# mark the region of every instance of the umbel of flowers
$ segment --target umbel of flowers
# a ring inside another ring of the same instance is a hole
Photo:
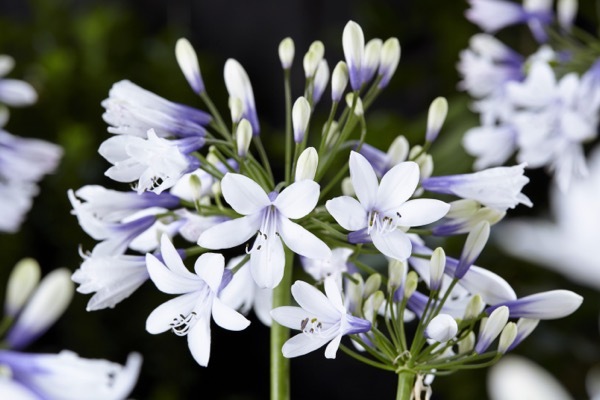
[[[89,311],[115,306],[149,279],[160,291],[175,296],[148,315],[146,330],[153,334],[169,331],[186,338],[192,356],[203,367],[210,362],[212,319],[218,327],[235,331],[246,329],[251,322],[244,316],[253,308],[260,321],[271,326],[271,398],[289,398],[288,359],[325,347],[325,358],[335,358],[339,349],[366,364],[398,375],[398,399],[408,399],[413,391],[429,390],[430,375],[491,364],[525,339],[542,319],[562,318],[577,309],[582,297],[562,289],[519,298],[507,282],[493,272],[474,265],[488,238],[491,226],[518,204],[532,205],[520,190],[529,180],[523,175],[524,165],[488,169],[470,174],[435,177],[433,157],[427,153],[444,124],[448,106],[443,97],[432,101],[423,144],[411,146],[405,137],[397,136],[387,153],[369,145],[365,113],[390,80],[399,63],[400,47],[397,38],[365,40],[361,26],[350,20],[343,30],[342,44],[346,60],[337,62],[331,74],[323,43],[315,40],[302,58],[306,85],[302,96],[292,97],[290,79],[295,54],[294,41],[286,37],[278,49],[284,76],[286,125],[280,137],[285,149],[284,166],[275,169],[261,140],[260,123],[250,80],[242,65],[232,58],[225,62],[224,78],[229,97],[227,117],[221,115],[206,92],[195,51],[187,40],[180,38],[175,47],[176,58],[193,91],[198,94],[207,111],[171,102],[128,81],[116,82],[103,104],[111,136],[100,147],[100,154],[112,164],[105,174],[118,182],[133,185],[133,190],[117,191],[93,185],[68,192],[74,211],[83,229],[100,243],[83,255],[84,261],[73,276],[81,293],[94,293],[88,304]],[[450,258],[441,247],[431,249],[425,240],[430,236],[465,236],[463,253]],[[322,126],[313,121],[314,110],[326,96],[329,82],[330,115]],[[303,268],[314,281],[293,281],[298,268]],[[388,268],[379,268],[366,262],[365,254],[382,261]],[[290,338],[289,329],[301,332]]]

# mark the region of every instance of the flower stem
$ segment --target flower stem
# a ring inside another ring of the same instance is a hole
[[[290,369],[289,360],[282,355],[282,347],[289,337],[289,328],[283,326],[272,320],[270,339],[270,373],[270,396],[271,400],[288,400],[290,397],[290,384],[289,373]],[[290,305],[291,301],[291,285],[292,275],[293,253],[289,249],[285,249],[286,259],[284,275],[281,282],[273,291],[273,308]]]
[[[404,370],[398,373],[398,384],[397,389],[396,400],[410,400],[412,390],[414,386],[415,378],[415,374],[410,371]]]

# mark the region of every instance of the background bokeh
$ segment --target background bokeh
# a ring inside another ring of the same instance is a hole
[[[427,0],[414,1],[272,0],[253,2],[238,0],[212,1],[0,0],[0,52],[15,57],[17,64],[10,77],[27,80],[39,91],[39,102],[31,107],[13,110],[6,129],[17,135],[47,139],[64,147],[66,154],[57,172],[43,180],[40,193],[20,233],[0,237],[2,263],[0,283],[5,281],[11,266],[26,255],[37,258],[45,271],[62,266],[75,270],[80,262],[79,249],[88,250],[94,246],[71,215],[66,190],[93,183],[121,189],[102,175],[108,164],[97,154],[98,145],[108,137],[100,105],[114,82],[126,78],[170,100],[200,106],[176,65],[173,48],[178,37],[186,36],[197,50],[206,87],[218,107],[225,110],[226,94],[221,71],[226,58],[234,57],[244,65],[252,81],[265,142],[277,159],[284,120],[282,75],[276,48],[283,37],[291,36],[295,42],[294,96],[300,95],[304,79],[300,61],[312,40],[323,40],[331,69],[342,56],[341,33],[349,18],[361,24],[367,38],[397,36],[402,46],[402,58],[395,76],[368,114],[369,133],[368,142],[385,149],[397,134],[405,134],[417,145],[424,134],[427,107],[436,96],[446,96],[450,106],[448,121],[432,151],[438,159],[435,174],[468,172],[472,161],[460,147],[460,139],[465,130],[477,124],[477,116],[468,109],[469,97],[456,89],[459,77],[455,67],[458,55],[478,29],[463,18],[467,2]],[[88,297],[78,294],[62,319],[40,340],[28,349],[37,352],[55,352],[68,347],[82,356],[124,362],[128,351],[139,351],[145,356],[141,377],[132,397],[140,399],[263,399],[268,397],[268,330],[253,317],[253,324],[244,332],[214,330],[210,367],[200,368],[191,357],[184,339],[170,334],[154,336],[145,333],[144,324],[149,312],[166,299],[148,283],[116,309],[85,313]],[[536,361],[557,377],[576,398],[586,398],[584,383],[586,371],[600,360],[598,291],[579,286],[541,267],[510,258],[490,244],[478,263],[502,275],[520,295],[559,288],[571,289],[586,298],[577,313],[563,320],[542,322],[534,334],[515,351]],[[390,398],[395,395],[396,376],[362,365],[340,352],[335,361],[325,359],[321,351],[292,361],[292,399],[319,398],[341,399]],[[433,399],[480,399],[486,397],[484,369],[436,378]],[[531,181],[524,189],[536,206],[531,210],[520,206],[508,216],[544,214],[547,210],[548,180],[543,171],[527,171]],[[530,50],[526,31],[514,30],[502,36],[521,49]],[[589,28],[595,25],[593,2],[581,2],[580,23]],[[448,242],[458,256],[463,238]],[[329,110],[321,104],[321,115]]]

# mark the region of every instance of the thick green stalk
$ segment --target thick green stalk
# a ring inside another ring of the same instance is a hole
[[[289,359],[285,358],[282,353],[282,347],[289,337],[289,329],[273,321],[271,326],[270,343],[270,392],[271,400],[290,400],[290,380],[289,376],[290,368]],[[286,259],[284,275],[282,280],[278,286],[273,290],[273,308],[283,306],[287,306],[291,304],[291,288],[293,257],[293,253],[288,249],[286,249]]]
[[[396,400],[410,400],[415,381],[415,373],[405,370],[398,373],[398,384],[397,389]]]

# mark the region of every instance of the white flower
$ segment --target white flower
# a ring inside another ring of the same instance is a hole
[[[391,169],[384,175],[379,183],[373,168],[364,156],[352,151],[350,155],[350,175],[358,200],[348,196],[341,196],[328,201],[325,206],[329,212],[343,228],[353,232],[349,236],[349,240],[355,242],[364,241],[369,238],[378,250],[388,257],[404,261],[411,253],[411,242],[405,232],[398,228],[424,225],[438,220],[446,214],[450,206],[442,201],[430,199],[423,199],[407,200],[413,195],[419,180],[419,166],[413,162],[402,162]]]
[[[175,53],[177,61],[186,79],[196,94],[201,94],[205,90],[196,53],[188,40],[184,38],[181,38],[176,41]]]
[[[217,325],[229,330],[238,331],[246,328],[250,322],[236,311],[222,302],[217,295],[223,277],[224,265],[223,255],[211,253],[202,254],[195,263],[195,274],[190,272],[185,266],[176,250],[167,237],[163,236],[161,240],[161,253],[164,263],[151,254],[146,255],[147,266],[150,277],[159,290],[165,293],[180,295],[156,308],[149,316],[146,322],[146,330],[152,334],[158,334],[170,329],[179,336],[187,335],[189,348],[195,360],[202,366],[207,366],[209,361],[211,340],[210,331],[211,314]]]
[[[425,330],[425,334],[427,338],[435,340],[437,342],[443,343],[446,342],[454,337],[458,331],[458,326],[455,319],[451,316],[447,314],[438,314],[430,321]]]
[[[313,210],[317,203],[319,195],[319,185],[310,179],[293,183],[279,194],[274,192],[267,194],[256,182],[240,174],[229,173],[222,179],[221,186],[224,198],[236,212],[245,216],[215,226],[203,232],[198,240],[200,246],[210,249],[231,248],[243,243],[259,233],[250,251],[250,267],[254,278],[259,287],[275,288],[283,277],[285,261],[282,241],[295,253],[312,258],[328,258],[331,252],[327,245],[306,229],[290,220],[303,217]]]
[[[325,278],[325,295],[317,289],[305,282],[297,281],[293,284],[291,289],[294,298],[301,307],[289,306],[280,307],[271,311],[272,318],[282,325],[292,329],[300,330],[303,332],[288,340],[282,348],[283,356],[290,358],[300,356],[315,350],[330,342],[325,351],[326,358],[335,358],[342,336],[369,331],[371,327],[370,322],[348,314],[344,306],[340,290],[333,278]]]
[[[323,281],[326,277],[330,276],[334,277],[339,287],[341,287],[342,281],[342,276],[344,272],[348,272],[348,259],[353,252],[353,250],[348,248],[333,248],[331,257],[326,259],[312,259],[304,257],[301,257],[302,265],[305,271],[317,281]]]
[[[3,103],[15,107],[19,107],[31,105],[37,101],[37,94],[34,88],[28,83],[24,81],[13,79],[0,79],[0,103]],[[5,55],[0,55],[0,78],[1,78],[12,70],[14,66],[14,60],[12,57]]]
[[[257,136],[260,132],[260,128],[257,115],[253,91],[251,83],[245,70],[239,62],[234,59],[228,59],[225,64],[224,69],[224,79],[230,98],[235,98],[241,100],[243,107],[243,117],[251,123],[253,134]]]

